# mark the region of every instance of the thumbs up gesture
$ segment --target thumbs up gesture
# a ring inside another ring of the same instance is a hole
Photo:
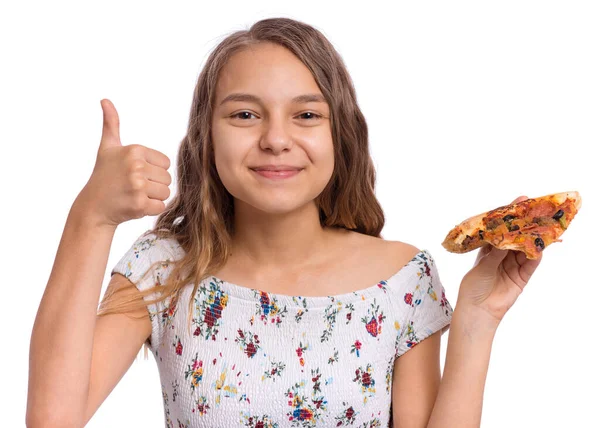
[[[170,166],[170,159],[159,151],[137,144],[123,146],[120,138],[119,117],[116,109],[110,100],[104,98],[100,103],[103,111],[103,122],[102,135],[94,169],[88,181],[76,199],[77,208],[95,225],[115,227],[131,219],[138,219],[148,215],[157,215],[164,211],[166,206],[164,202],[170,195],[171,176],[167,170]]]

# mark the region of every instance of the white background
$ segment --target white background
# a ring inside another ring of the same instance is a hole
[[[110,98],[120,112],[122,144],[142,144],[165,153],[172,161],[170,172],[174,178],[176,152],[186,129],[193,88],[209,51],[226,35],[267,17],[284,16],[301,20],[320,29],[340,52],[354,81],[360,106],[368,121],[371,150],[378,171],[376,192],[388,218],[382,235],[430,250],[436,260],[450,303],[455,304],[460,280],[474,262],[475,252],[462,255],[447,253],[440,244],[448,231],[465,218],[510,202],[519,195],[536,196],[577,189],[583,197],[583,207],[561,242],[548,247],[541,266],[503,321],[495,337],[486,385],[482,427],[599,427],[597,407],[600,372],[596,347],[600,304],[597,259],[599,198],[598,145],[600,138],[600,7],[597,2],[518,1],[497,2],[433,1],[396,5],[378,3],[247,1],[168,3],[140,2],[22,2],[0,10],[1,69],[0,130],[2,169],[3,278],[2,387],[2,426],[24,426],[28,379],[28,357],[31,329],[53,262],[69,208],[93,169],[102,128],[101,98]],[[87,426],[163,427],[163,406],[156,363],[151,355],[148,361],[138,358]],[[154,216],[121,224],[113,241],[101,294],[107,285],[110,270],[138,235],[153,225]],[[448,335],[443,335],[442,366]]]

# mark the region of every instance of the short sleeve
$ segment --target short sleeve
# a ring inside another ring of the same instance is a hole
[[[420,342],[439,330],[444,334],[449,329],[453,311],[452,307],[446,297],[445,290],[442,285],[435,261],[428,251],[424,250],[415,256],[414,260],[415,274],[410,276],[410,280],[403,289],[400,304],[402,313],[406,313],[403,323],[400,327],[396,342],[396,359]]]
[[[140,235],[111,270],[111,276],[115,273],[119,273],[127,278],[141,291],[149,289],[156,285],[164,285],[168,275],[172,269],[172,264],[159,262],[173,261],[181,255],[177,250],[176,241],[172,238],[162,238],[148,230]],[[152,333],[146,342],[151,350],[155,352],[161,340],[163,333],[162,315],[159,311],[164,310],[169,304],[169,297],[167,299],[147,306],[148,311],[152,326]],[[159,297],[161,293],[156,292],[144,297],[147,302]]]

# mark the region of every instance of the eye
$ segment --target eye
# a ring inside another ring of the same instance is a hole
[[[306,113],[302,113],[298,116],[306,115],[310,115],[314,116],[312,118],[313,120],[320,119],[324,116],[311,112],[304,112]]]
[[[254,116],[256,116],[254,114],[248,111],[243,111],[234,114],[230,116],[231,118],[250,119],[247,115]],[[307,119],[311,120],[317,120],[323,118],[323,116],[319,114],[312,112],[304,112],[306,113],[302,113],[296,117],[307,115],[313,115]],[[240,115],[245,115],[245,116],[240,117]]]
[[[244,114],[248,114],[252,116],[254,116],[253,114],[247,111],[241,111],[243,112],[239,112],[232,115],[230,117],[234,118],[238,118],[240,115]]]

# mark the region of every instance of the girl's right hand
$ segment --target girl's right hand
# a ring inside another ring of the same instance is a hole
[[[103,127],[101,140],[94,169],[90,178],[78,196],[75,202],[84,215],[96,225],[113,227],[132,219],[138,219],[148,215],[157,215],[164,211],[166,207],[164,202],[170,195],[171,176],[167,170],[170,166],[170,159],[161,152],[136,144],[123,146],[120,141],[118,113],[110,100],[102,99],[101,104],[103,111]]]

